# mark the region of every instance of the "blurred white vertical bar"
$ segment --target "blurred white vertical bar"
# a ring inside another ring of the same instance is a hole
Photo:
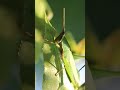
[[[44,63],[42,55],[41,56],[41,57],[38,62],[38,63],[35,64],[35,90],[42,90],[42,83],[43,79],[44,67]]]

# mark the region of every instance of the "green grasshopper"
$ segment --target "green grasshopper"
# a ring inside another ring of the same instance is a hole
[[[65,8],[63,8],[63,23],[62,32],[55,38],[53,42],[49,42],[56,45],[59,49],[59,50],[61,57],[63,63],[68,76],[70,80],[75,88],[79,88],[80,86],[79,80],[80,82],[78,72],[75,65],[74,59],[70,50],[67,45],[62,42],[64,37],[65,37]],[[57,73],[62,73],[62,70],[59,69]]]
[[[61,56],[62,59],[67,73],[70,78],[71,81],[75,87],[77,87],[81,84],[79,84],[79,79],[77,71],[75,65],[73,57],[69,58],[69,56],[72,56],[72,54],[68,47],[62,42],[62,41],[65,36],[65,8],[63,8],[63,26],[62,31],[58,37],[56,37],[56,39],[54,41],[59,47],[60,52]],[[64,52],[68,52],[68,55],[67,53],[65,54]]]

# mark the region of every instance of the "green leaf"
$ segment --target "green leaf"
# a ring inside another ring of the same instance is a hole
[[[47,0],[35,0],[35,12],[36,16],[40,18],[44,18],[44,13],[47,12],[47,17],[49,21],[52,17],[53,15],[53,13],[48,3],[47,4]]]
[[[54,45],[50,44],[44,43],[43,49],[44,57],[44,69],[45,67],[44,75],[43,86],[43,90],[51,90],[52,87],[53,90],[57,90],[59,86],[59,75],[55,76],[55,74],[57,71],[57,69],[55,67],[55,60],[57,57],[59,61],[59,57],[55,56],[54,52],[53,54]]]

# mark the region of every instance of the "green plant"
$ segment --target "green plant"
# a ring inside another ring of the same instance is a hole
[[[36,10],[36,23],[35,42],[35,59],[36,65],[40,60],[40,66],[43,66],[41,70],[43,70],[42,73],[41,77],[42,83],[42,89],[45,90],[64,90],[76,90],[80,87],[79,76],[78,72],[76,68],[74,59],[72,53],[69,48],[63,41],[62,39],[64,35],[64,23],[63,26],[63,30],[61,34],[56,37],[57,32],[55,28],[51,25],[50,21],[47,19],[47,15],[45,13],[45,7],[42,13],[44,14],[38,14],[39,11]],[[37,77],[36,78],[37,80]]]

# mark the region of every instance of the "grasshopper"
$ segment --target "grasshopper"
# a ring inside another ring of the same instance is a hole
[[[54,41],[59,47],[59,50],[61,55],[62,61],[63,59],[64,66],[69,77],[71,82],[72,82],[75,87],[79,87],[80,83],[79,85],[79,79],[77,71],[75,65],[73,57],[70,58],[72,59],[68,60],[68,56],[70,56],[66,53],[65,55],[64,52],[68,51],[71,55],[72,56],[71,51],[70,52],[69,48],[67,48],[65,44],[64,43],[64,47],[62,41],[65,36],[65,8],[63,8],[63,24],[62,31],[59,36],[58,35]],[[66,47],[67,49],[65,49]]]
[[[53,40],[55,41],[49,43],[55,44],[58,48],[61,56],[61,59],[65,68],[65,70],[70,80],[68,81],[71,81],[74,87],[76,88],[80,87],[80,85],[79,80],[80,82],[78,72],[75,65],[74,59],[70,50],[67,45],[63,43],[63,39],[65,36],[65,8],[63,8],[63,21],[62,25],[63,23],[62,32]],[[56,73],[62,73],[62,70],[60,70]],[[49,42],[48,39],[47,41]]]

